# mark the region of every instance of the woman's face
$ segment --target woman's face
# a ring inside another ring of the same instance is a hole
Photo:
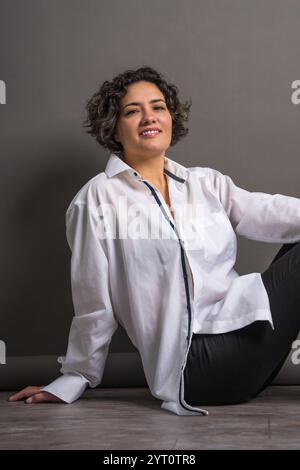
[[[170,145],[172,137],[172,118],[166,104],[164,96],[157,86],[151,82],[141,81],[129,85],[125,96],[120,100],[120,113],[116,128],[115,139],[123,144],[124,156],[139,159],[142,155],[151,156],[164,155],[166,150]],[[153,135],[141,135],[142,131],[147,128],[158,128],[160,132]]]

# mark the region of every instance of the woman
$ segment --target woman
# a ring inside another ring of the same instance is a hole
[[[188,133],[183,123],[188,119],[190,104],[180,102],[177,89],[149,66],[134,70],[128,70],[110,82],[106,81],[87,103],[88,116],[85,125],[100,144],[112,152],[105,170],[84,185],[72,200],[66,214],[67,239],[72,252],[71,269],[72,291],[75,314],[71,325],[67,354],[59,359],[62,375],[45,387],[28,387],[9,398],[13,401],[27,397],[26,403],[57,401],[70,403],[79,398],[87,386],[94,387],[101,382],[110,341],[119,323],[125,328],[129,337],[140,353],[148,385],[153,396],[163,401],[161,407],[179,415],[204,415],[209,413],[202,406],[245,402],[255,396],[269,384],[281,367],[300,329],[300,265],[300,200],[289,196],[247,191],[236,186],[230,177],[210,168],[200,167],[188,168],[166,157],[165,151]],[[236,258],[236,233],[252,239],[285,244],[265,273],[252,273],[241,276],[233,269]]]

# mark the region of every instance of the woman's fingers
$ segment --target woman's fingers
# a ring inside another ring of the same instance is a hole
[[[26,403],[52,402],[65,402],[56,396],[48,392],[43,391],[43,392],[39,391],[44,387],[42,386],[29,386],[14,394],[9,397],[9,401],[15,401],[20,400],[26,398]]]
[[[34,394],[41,390],[42,387],[43,389],[43,386],[27,386],[27,387],[18,392],[14,394],[9,397],[9,401],[14,401],[21,400],[21,399],[29,397]]]

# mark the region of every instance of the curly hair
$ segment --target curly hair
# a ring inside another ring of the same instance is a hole
[[[87,133],[92,135],[100,145],[114,153],[122,155],[123,151],[123,145],[114,139],[116,127],[120,113],[120,102],[122,98],[127,92],[127,88],[130,84],[141,81],[146,81],[154,83],[160,90],[164,96],[167,106],[172,118],[172,137],[170,145],[173,146],[183,137],[188,133],[189,129],[184,126],[184,121],[188,121],[191,100],[184,102],[179,101],[178,93],[178,89],[174,84],[168,83],[162,75],[152,68],[148,66],[144,66],[134,70],[128,70],[118,75],[111,81],[105,81],[86,103],[85,108],[87,115],[82,126],[88,128]]]

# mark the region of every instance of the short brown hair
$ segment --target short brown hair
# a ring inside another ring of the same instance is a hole
[[[180,102],[178,95],[178,89],[174,84],[168,83],[162,75],[152,68],[148,66],[144,66],[135,70],[128,70],[118,75],[112,81],[105,81],[86,103],[85,108],[87,115],[83,123],[83,127],[89,128],[86,132],[96,138],[97,142],[102,146],[117,154],[122,154],[123,150],[122,144],[114,139],[116,127],[120,112],[120,101],[127,92],[127,87],[131,84],[140,81],[146,81],[154,83],[160,90],[164,96],[169,111],[172,117],[172,137],[170,145],[173,146],[183,137],[188,133],[189,129],[184,126],[184,121],[188,121],[191,104],[191,99],[187,102]]]

